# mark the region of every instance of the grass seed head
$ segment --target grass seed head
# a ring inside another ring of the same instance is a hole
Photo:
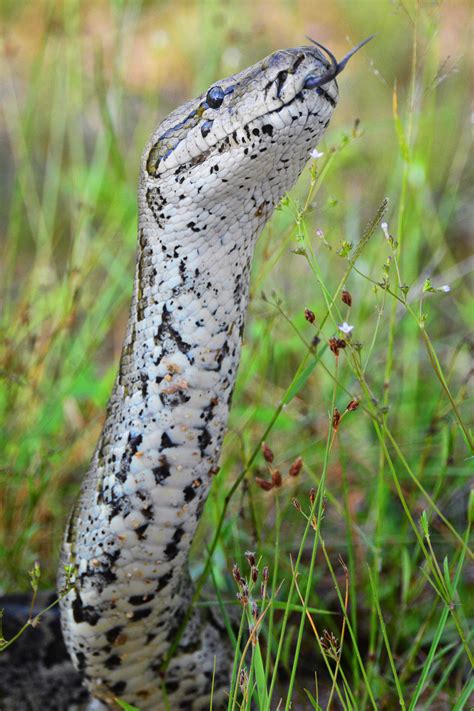
[[[341,298],[344,304],[348,305],[350,308],[352,305],[352,296],[350,292],[346,290],[342,290]]]
[[[237,584],[241,585],[243,581],[240,571],[240,570],[237,564],[234,564],[232,569],[232,573],[234,578],[237,583]]]
[[[257,621],[258,619],[258,607],[256,602],[254,601],[256,600],[252,600],[252,615],[254,620]]]
[[[342,349],[346,348],[346,344],[345,340],[338,338],[333,337],[329,339],[328,344],[330,348],[330,349],[334,354],[337,357],[339,354],[339,350]]]
[[[273,489],[274,485],[273,483],[260,477],[255,477],[255,481],[258,486],[265,491],[269,491]]]
[[[360,404],[358,400],[354,399],[350,401],[346,407],[346,411],[351,412],[357,410]]]
[[[294,497],[292,500],[292,503],[294,507],[297,511],[301,513],[302,512],[302,508],[300,503],[297,498]]]
[[[245,554],[245,556],[248,562],[249,566],[253,567],[256,564],[255,553],[251,551],[246,551]]]
[[[280,472],[278,469],[274,469],[271,473],[272,478],[272,482],[275,487],[280,487],[282,483],[282,477]]]
[[[298,456],[291,465],[288,472],[289,476],[293,477],[297,477],[300,473],[303,465],[303,461],[301,456]]]
[[[241,584],[241,592],[238,592],[236,596],[238,600],[239,600],[243,607],[246,607],[249,602],[249,591],[247,583],[246,583],[244,579]]]
[[[308,322],[312,324],[315,322],[315,318],[316,318],[314,313],[311,309],[307,308],[304,309],[304,314],[305,318]]]
[[[320,639],[321,644],[327,656],[337,661],[339,656],[340,651],[339,644],[338,640],[333,633],[325,629],[323,631],[323,635]]]
[[[239,686],[242,694],[245,695],[247,689],[248,683],[248,677],[247,672],[245,668],[242,668],[239,677]]]
[[[311,342],[311,346],[314,351],[322,340],[316,335],[312,338]]]
[[[269,446],[266,442],[262,442],[262,451],[265,461],[270,464],[274,461],[274,456],[273,452]]]

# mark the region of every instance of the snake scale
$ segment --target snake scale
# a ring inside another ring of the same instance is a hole
[[[113,700],[118,697],[144,710],[159,711],[164,708],[161,666],[191,601],[192,586],[186,564],[189,550],[218,462],[238,365],[249,292],[249,279],[255,242],[277,203],[297,179],[328,124],[338,99],[336,77],[355,50],[338,63],[326,49],[329,59],[314,44],[276,52],[242,72],[214,84],[206,93],[176,109],[157,127],[143,155],[138,188],[139,217],[137,258],[131,309],[119,369],[100,439],[65,533],[58,585],[65,584],[64,565],[72,567],[72,590],[61,602],[62,631],[72,662],[82,676],[91,696],[88,709],[118,708]],[[224,708],[230,656],[219,620],[199,607],[192,614],[164,678],[169,706],[173,711],[209,709],[209,695],[216,657],[214,709]]]

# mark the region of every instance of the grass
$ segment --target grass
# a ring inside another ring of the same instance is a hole
[[[469,341],[472,319],[469,297],[468,94],[468,3],[329,3],[326,8],[274,0],[262,13],[251,5],[190,2],[181,6],[132,2],[76,3],[4,3],[2,64],[3,176],[0,390],[1,421],[0,550],[1,587],[6,592],[28,588],[30,569],[35,586],[53,586],[62,528],[98,435],[117,365],[132,283],[136,221],[135,186],[140,153],[156,119],[222,75],[234,72],[276,48],[301,43],[305,33],[327,42],[340,57],[352,43],[375,31],[378,37],[351,62],[340,81],[341,101],[320,150],[325,154],[311,164],[291,195],[285,199],[259,241],[253,272],[251,304],[236,392],[219,475],[209,497],[193,558],[197,604],[217,604],[229,627],[234,608],[241,609],[228,710],[294,708],[392,709],[468,708],[472,694],[472,632],[467,570],[472,561],[470,542],[473,507],[468,491],[472,452]],[[299,456],[305,464],[296,477],[288,472]],[[247,559],[248,550],[255,552],[254,578]],[[348,335],[338,328],[344,321],[354,327]],[[265,491],[258,480],[278,482]]]

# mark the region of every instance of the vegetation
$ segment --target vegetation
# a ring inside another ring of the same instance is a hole
[[[293,192],[283,202],[259,241],[253,272],[251,304],[237,386],[219,474],[212,489],[200,529],[193,570],[198,582],[196,604],[218,604],[236,648],[228,710],[249,709],[252,698],[259,709],[464,709],[472,693],[472,617],[467,590],[473,503],[468,491],[472,451],[469,390],[469,304],[468,85],[469,3],[399,1],[310,3],[279,0],[264,3],[103,1],[21,2],[2,2],[2,139],[0,413],[2,428],[0,467],[0,567],[3,592],[28,588],[30,568],[35,586],[52,587],[63,526],[97,438],[116,370],[132,286],[136,223],[135,188],[140,154],[156,119],[221,76],[235,72],[277,48],[303,43],[306,33],[326,43],[339,56],[372,31],[378,36],[354,59],[339,80],[341,101],[319,151]],[[233,607],[243,614],[239,631],[232,630]]]

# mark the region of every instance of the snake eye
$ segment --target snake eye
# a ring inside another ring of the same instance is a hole
[[[306,89],[312,89],[318,86],[319,86],[319,82],[320,78],[313,75],[308,75],[310,76],[307,76],[304,82],[303,88]]]
[[[206,101],[209,107],[214,109],[219,107],[222,103],[224,99],[225,94],[223,89],[219,86],[213,86],[208,92],[206,97]]]

